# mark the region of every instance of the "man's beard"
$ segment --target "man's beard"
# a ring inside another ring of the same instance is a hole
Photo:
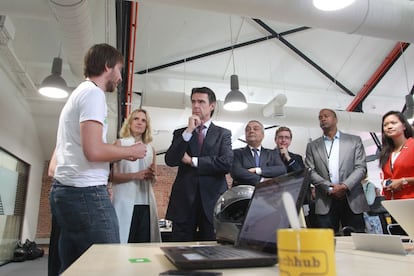
[[[105,89],[106,87],[106,92],[114,92],[117,86],[114,82],[115,81],[108,81],[106,84]]]

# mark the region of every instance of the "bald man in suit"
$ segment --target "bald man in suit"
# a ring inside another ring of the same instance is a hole
[[[233,151],[234,155],[233,163],[231,171],[231,175],[233,179],[233,186],[241,185],[242,184],[253,185],[268,178],[272,178],[286,173],[287,171],[285,166],[279,154],[276,154],[274,150],[269,149],[262,147],[262,142],[264,138],[264,127],[262,123],[255,120],[250,120],[245,127],[245,138],[248,145],[245,147],[240,149],[236,149]],[[257,154],[257,164],[255,158],[255,154]]]
[[[318,226],[322,228],[330,228],[334,229],[335,233],[340,233],[339,226],[346,227],[352,227],[352,231],[361,232],[365,232],[365,225],[363,217],[363,212],[368,211],[368,206],[361,183],[367,173],[365,151],[360,137],[340,132],[337,128],[337,117],[335,111],[328,109],[322,109],[319,113],[319,120],[320,126],[323,131],[323,136],[307,144],[305,165],[312,169],[311,178],[316,190],[315,208]]]

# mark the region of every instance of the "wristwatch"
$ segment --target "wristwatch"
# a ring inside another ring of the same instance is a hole
[[[409,182],[405,179],[407,178],[402,178],[402,185],[407,185],[408,183]]]

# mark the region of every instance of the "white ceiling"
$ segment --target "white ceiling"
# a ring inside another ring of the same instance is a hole
[[[414,35],[408,32],[414,29],[414,2],[406,0],[358,0],[356,4],[368,6],[380,20],[360,8],[352,14],[364,16],[364,25],[344,11],[328,16],[312,10],[308,1],[292,0],[277,1],[261,0],[254,1],[255,5],[249,6],[247,0],[193,1],[179,0],[171,1],[149,0],[139,2],[136,46],[134,68],[136,72],[271,35],[251,18],[259,18],[276,32],[281,33],[305,26],[318,26],[286,35],[282,37],[355,95],[361,90],[394,47],[398,41],[414,42],[407,40],[407,36],[414,40]],[[134,74],[133,91],[143,92],[143,105],[150,113],[154,130],[154,146],[159,151],[166,150],[170,143],[173,129],[185,124],[190,113],[189,96],[192,86],[208,86],[214,90],[219,100],[219,106],[214,119],[217,123],[232,128],[235,148],[244,145],[236,139],[242,135],[245,123],[250,119],[260,119],[267,126],[285,124],[292,127],[294,133],[293,150],[303,154],[307,141],[320,135],[317,119],[317,111],[323,107],[346,111],[353,98],[280,41],[276,39],[269,39],[262,42],[234,49],[234,69],[233,67],[232,50],[172,66],[146,74]],[[0,14],[8,16],[15,29],[15,35],[8,45],[0,45],[0,60],[2,65],[18,83],[29,80],[33,85],[19,85],[22,97],[29,105],[36,123],[46,158],[51,155],[55,142],[57,120],[64,101],[47,99],[37,93],[36,89],[50,72],[53,58],[60,54],[64,63],[62,75],[70,87],[74,87],[82,80],[81,67],[85,44],[106,42],[115,45],[115,1],[90,0],[82,2],[82,10],[91,21],[90,31],[84,21],[78,22],[78,28],[73,34],[58,10],[46,0],[1,0],[0,5]],[[340,112],[340,128],[361,135],[368,151],[375,152],[375,147],[367,131],[379,131],[381,115],[390,109],[401,110],[404,105],[404,96],[410,92],[414,79],[414,50],[409,46],[363,103],[363,115]],[[220,105],[230,88],[230,75],[235,72],[239,77],[240,89],[248,100],[249,110],[237,113],[230,113],[223,110]],[[285,117],[263,117],[262,108],[279,94],[286,94]],[[108,102],[111,112],[112,126],[116,126],[116,95],[107,93]],[[265,146],[273,147],[274,128],[266,132]],[[19,70],[10,61],[10,50],[20,63]],[[79,0],[54,0],[58,3],[78,3]],[[358,23],[361,27],[352,34],[345,33],[350,27],[353,31]],[[114,129],[107,140],[112,141],[116,138]],[[169,2],[175,4],[167,5],[153,2]],[[78,12],[68,11],[68,17]],[[402,25],[394,24],[399,18]]]

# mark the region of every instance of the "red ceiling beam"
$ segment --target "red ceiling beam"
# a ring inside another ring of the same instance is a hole
[[[365,99],[379,82],[383,78],[387,72],[398,59],[405,50],[409,45],[409,43],[402,42],[398,42],[387,56],[381,65],[377,69],[367,82],[363,86],[361,90],[360,90],[349,105],[346,110],[349,111],[355,111],[360,103],[362,103]]]
[[[135,50],[136,46],[136,35],[137,31],[136,31],[138,19],[138,2],[133,1],[135,2],[131,2],[130,21],[130,34],[129,42],[130,40],[129,48],[129,52],[127,68],[127,77],[126,102],[126,106],[125,119],[132,112],[131,107],[132,109],[132,97],[133,93],[132,93],[134,73]]]

